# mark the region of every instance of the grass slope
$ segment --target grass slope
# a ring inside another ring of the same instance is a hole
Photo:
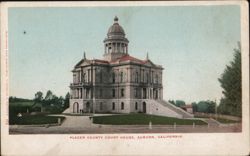
[[[58,118],[62,118],[61,119],[62,122],[65,118],[66,117],[59,116],[55,116],[39,115],[25,115],[20,118],[16,117],[12,117],[10,121],[10,125],[15,125],[13,124],[22,125],[31,125],[48,124],[56,123],[58,122]]]
[[[178,125],[191,125],[194,123],[197,125],[204,125],[208,124],[201,120],[180,119],[176,118],[159,116],[154,115],[140,114],[128,114],[124,115],[120,115],[104,116],[96,116],[92,118],[94,118],[93,121],[95,124],[99,124],[116,125],[148,125],[151,120],[152,124],[159,125],[172,125],[175,123]]]
[[[215,117],[214,119],[221,123],[226,124],[235,123],[239,123],[242,121],[237,121],[225,119],[219,118],[216,119]]]

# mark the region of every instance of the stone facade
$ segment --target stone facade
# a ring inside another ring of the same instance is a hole
[[[154,64],[148,57],[144,60],[138,59],[129,55],[128,52],[128,44],[129,42],[125,35],[123,28],[119,25],[117,16],[115,17],[113,25],[108,30],[107,36],[104,40],[104,52],[103,59],[87,59],[85,55],[81,61],[77,63],[72,71],[73,73],[73,83],[70,84],[71,94],[69,113],[82,113],[105,112],[121,113],[140,112],[149,112],[148,100],[158,100],[162,99],[163,92],[162,83],[162,72],[163,68],[159,65]]]

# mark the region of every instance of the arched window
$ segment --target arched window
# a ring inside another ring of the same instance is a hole
[[[125,103],[121,102],[121,110],[124,110],[124,104]]]
[[[121,91],[121,97],[124,97],[124,88],[122,88]]]
[[[135,110],[139,109],[138,108],[138,104],[139,103],[135,102]]]
[[[113,102],[112,105],[112,110],[115,110],[115,102]]]

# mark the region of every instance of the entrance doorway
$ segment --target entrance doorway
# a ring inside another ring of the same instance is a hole
[[[143,113],[146,113],[146,102],[143,102]]]
[[[79,113],[79,106],[78,102],[75,102],[73,105],[73,113]]]

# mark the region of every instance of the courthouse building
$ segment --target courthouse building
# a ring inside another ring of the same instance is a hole
[[[145,59],[139,59],[134,57],[129,54],[129,41],[126,37],[124,29],[119,25],[117,16],[116,18],[115,16],[113,25],[110,26],[106,37],[103,42],[104,46],[103,57],[102,59],[88,59],[84,52],[84,57],[77,63],[72,71],[73,75],[73,81],[70,85],[71,94],[70,103],[70,107],[64,112],[71,113],[140,113],[144,113],[168,116],[183,118],[192,116],[184,111],[163,100],[163,88],[162,81],[163,67],[154,63],[149,59],[148,54],[146,55]]]

